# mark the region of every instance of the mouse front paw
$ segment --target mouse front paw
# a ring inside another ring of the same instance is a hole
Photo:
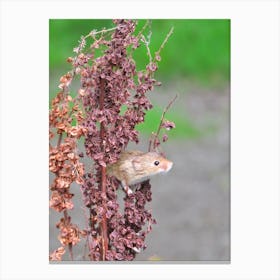
[[[143,250],[136,247],[133,247],[132,249],[135,253],[139,253]]]
[[[127,188],[126,192],[128,196],[133,194],[133,191],[129,188]]]
[[[133,193],[133,191],[128,187],[130,186],[125,185],[127,186],[122,187],[124,188],[124,190],[128,196],[132,195]]]

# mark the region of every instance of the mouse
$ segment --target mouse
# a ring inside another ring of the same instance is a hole
[[[173,162],[167,159],[158,153],[156,152],[146,152],[146,153],[139,151],[123,151],[120,155],[120,157],[117,162],[114,163],[107,166],[106,171],[107,175],[112,176],[116,178],[121,182],[122,186],[127,194],[129,195],[133,193],[130,187],[134,185],[145,181],[149,179],[153,176],[161,173],[165,173],[169,171],[173,166]]]

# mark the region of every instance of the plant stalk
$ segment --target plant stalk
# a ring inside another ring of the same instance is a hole
[[[106,211],[104,211],[102,218],[101,226],[102,238],[102,260],[105,261],[106,257],[106,253],[108,249],[108,241],[107,224]],[[103,209],[106,210],[106,200],[104,199],[106,196],[106,167],[102,166],[101,167],[101,189],[103,200]],[[100,89],[100,93],[99,102],[100,110],[103,110],[104,108],[105,87],[105,80],[101,78]],[[105,152],[104,145],[103,143],[105,139],[105,130],[103,122],[101,122],[100,125],[100,136],[101,142],[103,145],[103,152]]]

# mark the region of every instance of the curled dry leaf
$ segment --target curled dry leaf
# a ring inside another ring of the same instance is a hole
[[[62,257],[65,253],[65,249],[64,247],[60,247],[54,251],[50,254],[49,259],[51,261],[61,261],[62,259]]]
[[[74,206],[72,200],[73,194],[67,193],[69,192],[62,193],[56,190],[52,192],[51,196],[50,203],[49,202],[51,208],[58,212],[61,212],[68,209],[69,210],[73,209]]]
[[[58,227],[60,231],[59,236],[58,238],[61,243],[61,244],[65,246],[70,244],[75,245],[80,241],[80,231],[78,227],[70,222],[70,219],[67,220],[67,219],[62,218],[58,224],[57,225],[57,229]]]

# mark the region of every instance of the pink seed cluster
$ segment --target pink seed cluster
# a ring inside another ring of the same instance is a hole
[[[124,197],[124,210],[121,209],[117,193],[120,183],[115,178],[106,176],[106,166],[117,161],[122,150],[125,150],[129,142],[139,143],[139,135],[136,129],[137,124],[144,122],[146,112],[153,107],[147,96],[148,92],[153,90],[154,86],[161,85],[154,78],[154,73],[157,69],[157,63],[160,59],[160,48],[153,59],[142,31],[135,35],[136,21],[132,20],[114,20],[115,28],[110,32],[105,31],[99,32],[92,31],[87,37],[82,37],[79,46],[74,49],[75,57],[70,57],[66,60],[72,64],[73,71],[68,73],[61,78],[59,87],[61,91],[57,103],[53,103],[52,116],[60,114],[58,118],[51,121],[50,126],[56,128],[56,132],[59,136],[59,145],[50,148],[50,168],[56,175],[53,185],[50,204],[52,208],[58,211],[64,211],[64,217],[57,226],[61,232],[59,239],[62,246],[52,253],[50,259],[59,261],[65,252],[64,246],[74,245],[80,240],[80,236],[86,236],[90,260],[98,261],[103,260],[133,260],[137,252],[146,248],[145,239],[155,221],[150,211],[146,209],[147,202],[152,200],[151,186],[149,181],[144,182],[132,195]],[[67,211],[73,209],[72,195],[69,191],[70,184],[74,181],[82,186],[83,202],[89,213],[87,228],[81,232],[76,225],[71,224],[71,219]],[[150,59],[144,70],[137,70],[133,56],[134,50],[144,43],[148,51]],[[84,136],[84,147],[86,154],[92,161],[91,170],[85,171],[84,165],[80,162],[84,157],[83,153],[78,151],[77,139]],[[80,86],[77,96],[72,99],[68,93],[72,80],[76,77],[80,78]],[[170,122],[161,122],[163,128],[174,128],[174,124]],[[87,38],[93,38],[93,42],[86,52]],[[74,102],[74,107],[70,110],[69,102]],[[62,137],[66,132],[67,138],[62,142]],[[76,125],[72,124],[75,115]],[[162,141],[168,140],[166,135]],[[158,134],[155,140],[159,141]],[[58,102],[63,99],[63,104]]]

